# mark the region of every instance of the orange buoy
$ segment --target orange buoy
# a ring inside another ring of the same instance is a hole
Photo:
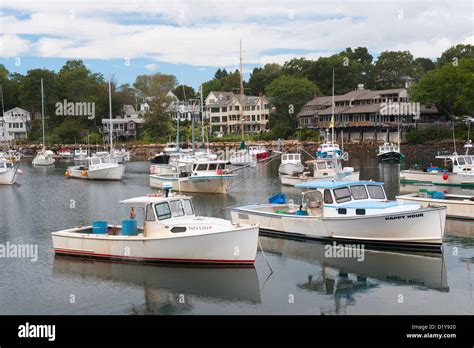
[[[87,176],[87,171],[83,170],[82,172],[82,176],[85,177]]]
[[[68,177],[69,176],[69,172],[67,169],[64,174],[64,176]]]
[[[444,173],[442,177],[444,181],[445,180],[448,180],[449,176],[447,173]]]

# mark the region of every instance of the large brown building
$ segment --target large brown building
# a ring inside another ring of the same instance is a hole
[[[417,124],[425,125],[435,123],[445,122],[445,118],[434,108],[429,108],[415,103],[411,103],[406,88],[402,88],[372,91],[364,89],[360,84],[357,89],[342,95],[334,95],[334,126],[338,135],[343,131],[345,137],[364,139],[392,139],[396,136],[399,124],[402,131],[413,127]],[[332,96],[322,96],[313,99],[304,105],[297,115],[298,128],[307,128],[320,129],[322,134],[331,125],[332,111]]]

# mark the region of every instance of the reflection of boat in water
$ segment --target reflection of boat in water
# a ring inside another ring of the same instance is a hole
[[[54,259],[53,272],[62,276],[77,277],[90,277],[113,281],[117,281],[131,285],[143,286],[147,295],[146,300],[158,306],[165,305],[162,301],[167,302],[171,305],[182,305],[179,301],[179,295],[184,295],[185,303],[189,304],[189,296],[215,299],[221,301],[242,302],[256,304],[261,302],[257,272],[253,266],[241,267],[175,267],[111,262],[99,260],[78,258],[60,255],[56,255]]]
[[[353,257],[325,257],[326,249],[335,247],[331,244],[326,244],[318,242],[300,242],[292,240],[260,237],[260,241],[264,250],[268,253],[274,253],[309,262],[320,264],[323,270],[324,278],[319,280],[310,279],[299,286],[327,293],[334,293],[342,288],[342,283],[347,287],[347,282],[351,281],[352,290],[372,288],[371,280],[379,280],[389,283],[412,286],[416,286],[441,291],[449,291],[446,269],[442,252],[429,253],[399,252],[369,249],[363,249],[363,260]],[[341,287],[337,286],[341,282]],[[350,244],[346,245],[348,249]]]

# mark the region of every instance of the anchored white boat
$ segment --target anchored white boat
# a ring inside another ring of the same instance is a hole
[[[18,151],[12,149],[8,149],[7,151],[0,152],[0,159],[6,159],[16,162],[20,161],[22,157],[22,153],[21,153]]]
[[[387,143],[385,143],[381,146],[379,146],[377,157],[381,162],[392,162],[399,163],[404,157],[404,156],[400,151],[400,146],[397,144]]]
[[[338,144],[333,142],[328,141],[322,144],[321,145],[317,150],[317,157],[320,158],[338,158],[342,156],[342,152]]]
[[[173,190],[182,192],[219,193],[226,193],[232,180],[238,176],[229,172],[226,167],[226,161],[214,160],[196,160],[194,161],[179,161],[177,164],[165,166],[155,167],[155,174],[150,174],[150,187],[155,188],[162,189],[166,184],[170,183]]]
[[[245,144],[241,144],[241,148],[235,152],[230,156],[229,161],[232,165],[240,166],[251,165],[255,165],[260,161],[265,159],[269,157],[269,153],[267,149],[263,145],[251,146],[246,146]]]
[[[426,189],[420,189],[419,192],[396,196],[396,200],[404,202],[414,202],[424,207],[437,206],[445,206],[447,209],[447,217],[461,219],[474,219],[474,196],[470,195],[454,194],[446,194],[440,191],[429,191]]]
[[[15,183],[18,175],[22,173],[19,169],[19,162],[16,162],[10,159],[4,158],[0,158],[0,185],[10,185]]]
[[[69,148],[65,147],[67,148],[62,148],[58,150],[57,154],[59,155],[61,159],[66,159],[64,160],[73,159],[74,157],[74,155]]]
[[[283,154],[281,158],[281,163],[279,167],[279,172],[280,174],[289,175],[295,176],[296,175],[302,174],[304,171],[304,166],[302,163],[301,158],[301,154],[299,153],[289,153],[287,154]]]
[[[109,156],[107,157],[91,157],[86,159],[84,164],[68,167],[65,173],[65,177],[87,180],[122,180],[123,175],[124,171],[124,166],[115,162],[115,159]]]
[[[38,152],[33,160],[32,164],[35,166],[49,166],[54,165],[55,161],[54,154],[51,150],[47,150],[45,144],[45,135],[44,112],[44,102],[43,83],[43,79],[41,79],[41,90],[42,112],[42,149]]]
[[[418,204],[393,201],[388,201],[383,187],[383,183],[370,181],[336,182],[332,181],[316,181],[318,180],[297,185],[297,187],[309,189],[303,196],[301,204],[287,203],[273,203],[250,205],[235,208],[231,210],[232,221],[236,223],[259,223],[261,231],[268,231],[272,234],[287,237],[294,237],[325,240],[330,239],[349,241],[357,241],[361,243],[389,245],[405,248],[441,248],[445,227],[446,207],[435,207],[423,208]]]
[[[331,180],[342,181],[340,180],[350,181],[359,180],[359,172],[354,170],[352,167],[342,167],[341,161],[337,159],[318,159],[314,160],[308,161],[305,163],[312,167],[312,172],[304,172],[299,175],[281,175],[280,178],[282,185],[292,186],[314,180]]]
[[[219,264],[253,264],[256,256],[258,233],[258,225],[249,225],[233,224],[227,220],[217,218],[196,216],[190,197],[179,195],[172,195],[164,194],[132,198],[120,202],[131,206],[131,219],[123,221],[121,226],[111,225],[104,221],[95,223],[91,226],[87,226],[69,229],[52,233],[54,253],[76,255],[132,261]],[[142,209],[144,213],[144,223],[143,228],[137,228],[137,223],[134,219],[136,207]]]

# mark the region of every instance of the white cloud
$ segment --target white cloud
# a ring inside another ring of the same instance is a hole
[[[24,54],[48,57],[112,59],[110,58],[146,58],[169,63],[202,66],[238,67],[239,39],[243,41],[244,63],[259,64],[270,62],[282,63],[295,56],[313,58],[338,52],[348,47],[367,46],[372,53],[387,50],[410,50],[416,56],[435,57],[452,45],[473,39],[472,14],[472,5],[470,1],[461,1],[454,5],[449,1],[427,2],[361,0],[337,1],[244,0],[240,1],[173,1],[67,0],[63,1],[53,0],[46,2],[23,0],[4,0],[0,14],[2,56],[14,56]],[[39,40],[27,39],[21,35],[36,35]],[[22,17],[15,17],[12,13],[22,13]],[[306,50],[304,54],[292,53]]]
[[[158,64],[152,63],[150,64],[145,65],[145,69],[146,69],[150,71],[154,71],[158,70],[159,67]]]

